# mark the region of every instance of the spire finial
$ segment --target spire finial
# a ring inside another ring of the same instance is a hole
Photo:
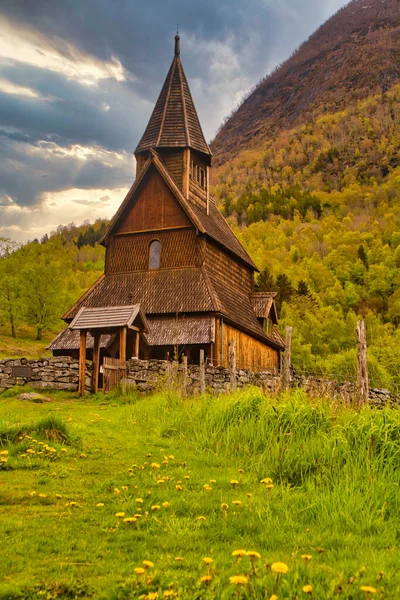
[[[175,36],[175,56],[179,56],[180,54],[180,38],[178,29],[178,25],[177,28],[177,32]]]

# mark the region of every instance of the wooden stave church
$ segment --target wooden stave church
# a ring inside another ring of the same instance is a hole
[[[100,241],[106,247],[105,272],[62,317],[69,325],[49,346],[54,355],[79,355],[79,332],[69,327],[82,308],[139,305],[146,316],[149,331],[140,333],[138,358],[164,359],[184,353],[192,363],[198,363],[201,348],[210,364],[229,366],[229,341],[235,341],[237,367],[255,370],[279,370],[284,343],[276,327],[278,320],[274,301],[275,293],[256,292],[254,277],[257,268],[219,211],[209,193],[209,172],[212,154],[205,140],[180,59],[180,39],[176,35],[174,58],[146,129],[135,151],[137,166],[135,181]],[[100,356],[119,357],[118,335],[108,332],[100,337]],[[92,351],[94,342],[89,330],[87,341],[87,357]],[[132,356],[133,343],[128,334],[126,356]]]

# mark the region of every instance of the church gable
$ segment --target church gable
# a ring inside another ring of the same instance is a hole
[[[191,226],[191,222],[156,168],[151,167],[146,174],[137,190],[128,204],[115,227],[114,233],[117,234],[156,230],[179,227],[186,227]]]

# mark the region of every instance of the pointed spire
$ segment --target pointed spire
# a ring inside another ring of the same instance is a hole
[[[175,40],[174,58],[146,129],[136,149],[135,154],[155,148],[191,148],[208,156],[211,161],[211,151],[204,137],[180,58],[180,37],[177,32]]]

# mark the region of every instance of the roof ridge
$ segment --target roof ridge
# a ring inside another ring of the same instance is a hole
[[[161,123],[158,135],[156,147],[159,145],[162,135],[165,122],[166,115],[170,97],[173,78],[175,73],[177,60],[177,57],[175,56],[169,72],[167,78],[170,73],[169,85],[168,86],[167,94],[163,111]]]

